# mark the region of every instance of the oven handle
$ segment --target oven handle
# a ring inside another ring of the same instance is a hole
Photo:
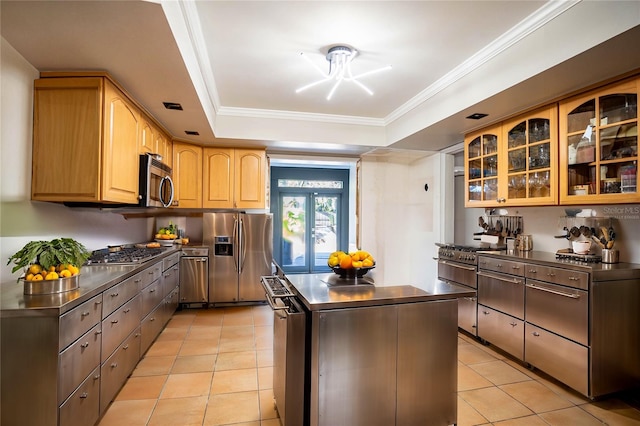
[[[522,279],[516,278],[509,279],[509,278],[502,276],[495,275],[479,271],[476,273],[480,276],[481,276],[502,281],[509,282],[516,284],[522,284],[524,283]]]
[[[550,293],[557,295],[566,297],[574,299],[579,299],[580,295],[579,294],[567,293],[550,289],[532,284],[526,284],[526,287]]]
[[[459,264],[458,263],[450,262],[446,260],[439,260],[439,262],[457,268],[463,269],[471,272],[475,272],[476,270],[476,268],[474,267],[470,267]]]
[[[279,306],[275,304],[275,300],[272,298],[268,292],[265,292],[265,294],[267,302],[272,309],[272,310],[276,311],[281,310],[285,310],[289,308],[286,306]]]

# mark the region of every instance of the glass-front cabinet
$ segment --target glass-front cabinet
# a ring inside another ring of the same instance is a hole
[[[602,88],[560,103],[559,109],[560,123],[560,204],[585,204],[628,203],[640,201],[637,172],[638,154],[638,124],[637,103],[640,79],[634,79]]]
[[[466,207],[474,207],[493,206],[498,204],[498,188],[499,144],[501,129],[501,125],[491,127],[468,135],[465,139],[465,155]]]
[[[517,117],[504,122],[499,125],[468,135],[465,139],[466,185],[466,207],[526,206],[531,205],[554,205],[558,202],[557,183],[558,146],[557,141],[557,107],[553,105]]]

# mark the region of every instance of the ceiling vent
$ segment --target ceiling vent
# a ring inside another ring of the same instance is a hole
[[[471,115],[465,118],[468,118],[466,119],[478,120],[488,116],[488,114],[480,113],[475,113]]]
[[[163,102],[164,107],[169,110],[178,110],[182,111],[183,109],[182,105],[180,103],[168,102]]]
[[[199,134],[199,132],[195,131],[187,130],[184,132],[188,135],[194,136],[198,136]]]

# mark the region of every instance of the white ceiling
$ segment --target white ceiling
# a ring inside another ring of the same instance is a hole
[[[461,142],[463,133],[614,76],[640,68],[640,2],[610,1],[554,2],[538,1],[203,1],[15,1],[1,0],[1,35],[38,70],[107,70],[176,138],[205,145],[242,143],[267,146],[270,151],[331,155],[355,155],[374,150],[412,150],[433,152]],[[316,80],[319,73],[298,55],[302,51],[328,72],[327,49],[335,44],[347,44],[360,51],[353,63],[354,74],[391,64],[393,69],[362,79],[375,93],[370,96],[354,85],[342,84],[330,102],[326,100],[330,83],[296,94],[294,89]],[[162,101],[180,102],[185,111],[164,110]],[[464,118],[474,111],[491,114],[478,122]],[[187,136],[184,130],[197,130],[201,136]]]

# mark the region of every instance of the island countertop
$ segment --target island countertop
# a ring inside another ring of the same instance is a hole
[[[432,301],[474,296],[475,292],[471,289],[437,280],[430,284],[420,286],[406,285],[381,286],[365,279],[361,284],[349,284],[336,279],[337,275],[330,273],[323,274],[288,274],[286,278],[293,291],[309,311],[332,309],[349,308]]]

